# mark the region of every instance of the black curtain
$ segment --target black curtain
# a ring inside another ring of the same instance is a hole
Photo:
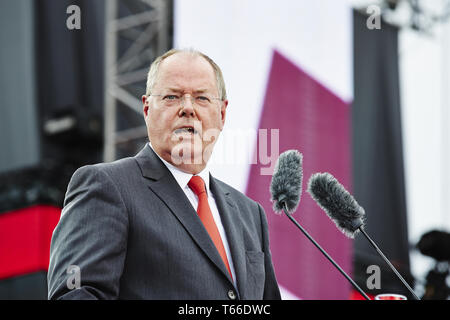
[[[103,136],[102,122],[104,93],[104,29],[105,21],[104,12],[105,0],[36,0],[35,5],[35,27],[37,90],[37,94],[41,135],[41,160],[47,162],[70,163],[77,167],[87,163],[101,162],[102,158]],[[75,119],[75,124],[71,128],[57,133],[50,133],[44,129],[49,120],[61,119],[65,117]],[[67,13],[67,8],[72,5],[77,5],[80,9],[81,29],[69,29],[66,23],[72,13]]]
[[[407,210],[406,206],[402,140],[398,54],[398,28],[382,22],[381,29],[369,29],[366,24],[367,16],[355,11],[353,16],[354,56],[354,100],[352,108],[353,138],[353,186],[355,198],[366,210],[366,230],[412,287],[409,259],[409,248],[407,230]],[[354,242],[354,274],[358,283],[370,293],[374,294],[385,293],[401,293],[411,298],[408,291],[403,288],[402,284],[363,236],[358,234]],[[366,285],[368,277],[374,273],[366,273],[369,265],[378,265],[381,270],[380,289],[369,290]]]
[[[35,103],[22,110],[36,109],[23,115],[24,123],[37,127],[32,146],[19,135],[12,135],[12,140],[8,143],[18,148],[27,148],[39,154],[28,154],[30,158],[37,158],[31,165],[19,167],[0,173],[0,212],[5,212],[37,204],[48,204],[61,206],[69,179],[75,170],[84,164],[102,162],[103,128],[104,62],[104,0],[36,0],[29,5],[30,14],[34,15],[34,27],[22,31],[30,33],[29,38],[33,40],[29,46],[34,57],[33,67],[23,62],[24,67],[18,73],[22,72],[28,77],[33,77]],[[78,5],[81,13],[81,29],[70,30],[67,26],[67,21],[71,14],[66,12],[70,5]],[[12,16],[20,16],[15,12],[22,7],[13,6],[12,1],[3,8],[10,11]],[[17,117],[10,117],[9,128],[14,128]],[[30,91],[25,81],[24,95]],[[23,99],[18,98],[17,103],[23,103]],[[59,121],[59,129],[53,125]],[[64,120],[72,121],[68,124],[64,125]],[[23,59],[18,51],[18,59]],[[53,129],[48,129],[52,121]],[[17,62],[13,60],[12,66]]]
[[[103,109],[104,47],[104,0],[37,0],[33,2],[34,20],[34,70],[29,70],[28,76],[34,76],[36,99],[36,117],[34,118],[39,136],[36,140],[40,147],[34,148],[39,151],[37,164],[0,174],[0,214],[7,214],[15,210],[37,204],[47,204],[62,207],[64,196],[70,177],[77,168],[85,164],[100,162],[102,158],[103,137],[102,120]],[[47,299],[47,289],[46,272],[42,270],[35,271],[0,280],[0,299]],[[66,9],[71,5],[77,5],[81,11],[81,30],[69,30],[66,23],[70,16]],[[14,144],[27,148],[21,141],[17,140]],[[49,129],[52,121],[61,125]],[[64,126],[64,119],[72,122]]]

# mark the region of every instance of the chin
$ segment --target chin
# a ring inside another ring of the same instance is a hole
[[[171,157],[174,164],[179,165],[190,165],[192,164],[199,165],[203,163],[203,147],[201,143],[194,143],[194,141],[184,141],[177,144],[172,148]]]

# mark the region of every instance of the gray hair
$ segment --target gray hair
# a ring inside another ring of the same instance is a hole
[[[202,57],[209,62],[213,69],[215,73],[219,97],[222,101],[227,99],[227,97],[225,85],[222,72],[219,66],[209,57],[203,53],[199,51],[192,49],[171,49],[155,59],[151,65],[148,74],[147,78],[146,93],[147,96],[151,95],[152,90],[155,84],[160,65],[162,61],[168,57],[177,53],[187,53],[198,56]]]

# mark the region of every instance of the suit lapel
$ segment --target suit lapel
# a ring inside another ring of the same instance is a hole
[[[242,299],[245,290],[246,278],[246,265],[243,234],[240,213],[238,207],[228,191],[226,191],[221,188],[218,182],[210,174],[210,188],[215,198],[216,204],[220,213],[221,219],[227,236],[236,276],[236,280],[240,297]]]
[[[193,207],[171,173],[150,147],[147,144],[135,158],[138,163],[144,177],[147,178],[147,185],[169,209],[184,227],[191,236],[194,241],[208,257],[224,274],[231,281],[226,268],[217,250]]]

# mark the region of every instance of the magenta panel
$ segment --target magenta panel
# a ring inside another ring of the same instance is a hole
[[[279,52],[274,51],[270,73],[260,121],[259,129],[268,129],[270,138],[270,129],[279,129],[279,153],[291,149],[298,149],[303,155],[303,192],[300,204],[294,216],[297,220],[325,249],[350,276],[351,274],[352,244],[337,228],[334,224],[315,203],[306,191],[307,182],[313,172],[330,172],[351,192],[351,121],[350,105],[342,100],[296,65],[284,57]],[[346,280],[284,215],[273,214],[269,188],[271,179],[271,175],[261,175],[261,167],[268,167],[259,162],[251,166],[246,194],[260,203],[265,209],[268,219],[272,254],[277,277],[279,284],[303,299],[349,299],[351,287]]]

